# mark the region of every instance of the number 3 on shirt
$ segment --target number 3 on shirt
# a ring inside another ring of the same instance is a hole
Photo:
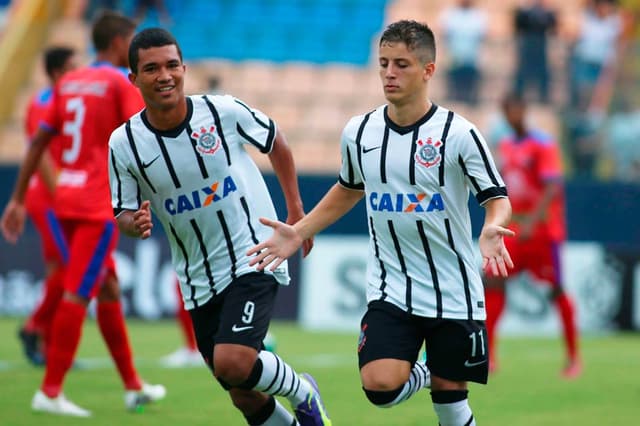
[[[82,135],[81,131],[85,115],[85,106],[82,98],[77,97],[75,98],[70,98],[66,104],[66,111],[74,114],[72,120],[64,122],[63,129],[63,134],[70,136],[72,141],[71,146],[63,151],[62,156],[62,162],[69,164],[73,164],[77,159],[79,155],[82,142]]]

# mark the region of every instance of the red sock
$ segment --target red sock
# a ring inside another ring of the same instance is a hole
[[[142,382],[137,373],[133,364],[133,358],[130,346],[121,305],[119,301],[114,302],[99,302],[97,305],[97,321],[104,340],[109,350],[118,370],[125,387],[128,390],[140,390],[142,387]]]
[[[192,321],[189,313],[184,308],[180,301],[180,305],[176,314],[176,318],[184,336],[186,347],[193,351],[197,351],[197,345],[195,335],[193,329]]]
[[[63,282],[64,272],[63,268],[56,268],[46,279],[44,285],[44,295],[42,300],[37,308],[30,317],[28,324],[32,325],[35,329],[42,334],[45,344],[49,339],[54,316],[62,298],[64,291]]]
[[[486,323],[488,338],[488,344],[490,359],[490,364],[496,359],[495,354],[495,342],[497,339],[497,326],[504,310],[506,297],[503,289],[485,288],[485,299],[487,315]]]
[[[576,325],[574,305],[567,294],[563,292],[554,300],[559,313],[563,327],[564,337],[568,359],[571,361],[576,361],[578,356],[577,337],[578,333]]]
[[[64,378],[67,372],[71,366],[79,344],[82,332],[82,326],[86,313],[86,306],[63,299],[60,303],[53,319],[53,323],[51,329],[51,340],[48,346],[46,369],[44,379],[41,388],[46,395],[53,398],[59,395],[61,391]]]

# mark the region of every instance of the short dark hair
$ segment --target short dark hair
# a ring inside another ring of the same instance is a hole
[[[515,93],[508,93],[502,98],[501,105],[502,109],[505,110],[511,107],[519,107],[523,108],[526,107],[526,102],[522,95]]]
[[[95,19],[92,26],[92,40],[94,48],[99,52],[108,49],[111,42],[114,38],[119,36],[123,37],[127,37],[134,33],[136,26],[136,22],[120,13],[109,10],[102,10]]]
[[[412,20],[400,20],[389,25],[384,31],[380,39],[379,46],[386,42],[394,43],[401,42],[405,44],[410,51],[416,51],[419,60],[424,63],[435,62],[436,54],[435,37],[428,25]]]
[[[49,78],[53,78],[53,73],[64,68],[69,58],[73,56],[75,52],[73,48],[64,46],[54,46],[46,49],[44,53],[44,64],[46,73]]]
[[[175,45],[181,61],[183,60],[182,52],[178,43],[174,36],[171,33],[164,29],[155,27],[156,28],[148,28],[141,31],[135,35],[129,47],[129,64],[132,72],[137,74],[137,70],[139,61],[139,49],[148,49],[154,47],[160,47],[168,45]]]

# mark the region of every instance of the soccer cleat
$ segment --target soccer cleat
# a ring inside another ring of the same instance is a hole
[[[294,410],[296,418],[301,426],[330,426],[332,425],[322,401],[317,384],[312,376],[307,373],[302,373],[299,378],[310,385],[311,390],[305,401],[299,404]]]
[[[40,412],[44,412],[61,415],[81,417],[87,417],[91,416],[91,412],[76,405],[72,402],[66,399],[62,393],[55,398],[51,398],[46,395],[40,390],[38,390],[32,399],[31,406],[32,410]]]
[[[125,392],[124,401],[125,399],[125,405],[128,410],[136,412],[142,412],[144,406],[162,399],[166,396],[166,388],[162,385],[154,385],[143,383],[143,386],[141,390],[130,390]]]
[[[172,353],[164,357],[160,360],[160,364],[165,367],[170,368],[193,367],[199,367],[205,364],[199,351],[190,349],[185,347],[181,347]]]
[[[576,360],[571,360],[567,365],[562,372],[562,377],[569,380],[576,379],[581,375],[582,371],[582,365],[580,361]]]
[[[39,348],[39,341],[40,337],[37,333],[28,331],[24,328],[20,328],[18,334],[20,340],[22,345],[24,354],[31,363],[36,366],[41,366],[45,365],[45,359]]]

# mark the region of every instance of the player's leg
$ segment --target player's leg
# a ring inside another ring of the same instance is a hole
[[[565,378],[574,378],[580,375],[581,371],[581,363],[578,348],[578,331],[575,310],[573,300],[563,287],[561,273],[560,248],[557,242],[542,240],[535,242],[536,251],[538,254],[538,262],[535,267],[530,268],[533,274],[544,281],[552,284],[552,290],[550,294],[551,300],[558,312],[561,321],[566,354],[566,364],[562,373]]]
[[[361,332],[358,345],[358,352],[361,380],[366,397],[376,406],[387,408],[398,404],[408,399],[422,388],[430,387],[430,373],[424,362],[417,362],[418,355],[424,340],[419,330],[415,325],[411,316],[394,306],[385,302],[376,301],[369,304],[368,309],[361,322]]]
[[[115,241],[107,253],[107,257],[104,262],[105,275],[97,296],[97,322],[104,341],[116,366],[125,389],[125,405],[130,410],[135,410],[148,403],[164,398],[167,390],[161,385],[151,385],[143,382],[134,365],[133,356],[121,303],[119,283],[116,274],[112,252],[115,248]],[[113,237],[117,239],[117,234]]]
[[[176,317],[177,322],[184,340],[184,345],[162,359],[161,364],[167,367],[201,366],[202,360],[198,350],[190,314],[184,308],[179,281],[176,280],[175,290],[177,298]]]
[[[60,225],[52,209],[44,204],[31,201],[27,205],[29,215],[39,234],[44,258],[46,275],[43,287],[44,291],[41,301],[22,327],[19,333],[25,353],[30,361],[36,365],[43,365],[45,360],[46,344],[49,338],[53,317],[62,297],[64,289],[63,284],[64,271],[62,267],[66,263],[68,256],[68,248]]]
[[[497,351],[498,327],[506,305],[506,286],[507,282],[505,278],[490,276],[483,274],[484,292],[485,293],[486,323],[488,338],[489,364],[489,370],[493,372],[498,369],[498,356]],[[509,252],[515,266],[510,272],[510,276],[514,276],[521,272],[523,263],[526,258],[521,253],[523,244],[514,238],[506,238],[505,245]]]
[[[69,244],[69,258],[64,277],[64,295],[54,316],[51,331],[51,338],[47,350],[47,362],[43,382],[40,389],[32,401],[32,408],[37,411],[46,411],[64,415],[87,416],[91,413],[66,400],[62,392],[63,380],[72,364],[81,338],[82,326],[86,313],[88,303],[97,290],[98,284],[102,279],[105,249],[116,242],[112,240],[114,232],[114,227],[97,226],[94,222],[62,221],[65,237]]]
[[[485,326],[483,322],[470,320],[425,319],[426,348],[428,356],[428,365],[431,371],[431,396],[434,408],[441,426],[472,426],[476,424],[468,399],[467,381],[471,381],[483,384],[487,384],[488,372],[488,351]]]
[[[302,425],[326,425],[330,424],[315,384],[310,376],[300,376],[276,354],[263,350],[262,342],[267,332],[278,286],[274,278],[268,274],[252,273],[237,278],[220,294],[204,305],[190,311],[193,321],[199,348],[206,362],[218,380],[227,390],[234,389],[245,390],[229,392],[234,404],[240,409],[249,424],[259,424],[254,417],[257,413],[261,413],[260,418],[285,415],[276,403],[272,412],[265,404],[271,404],[268,396],[261,397],[255,394],[277,395],[286,397],[296,409],[296,415]],[[301,408],[310,410],[309,414],[300,412]],[[291,421],[282,424],[294,424],[294,419],[291,415]]]

